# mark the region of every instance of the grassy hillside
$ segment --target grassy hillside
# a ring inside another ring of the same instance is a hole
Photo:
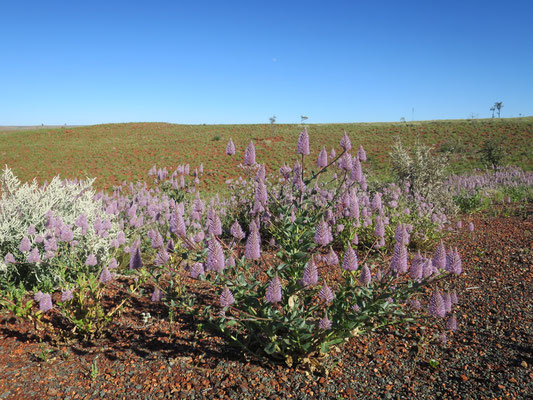
[[[277,124],[273,127],[267,124],[251,125],[179,125],[160,123],[127,123],[21,131],[17,130],[3,131],[0,127],[0,163],[9,165],[22,180],[30,180],[35,177],[40,181],[48,180],[57,174],[70,178],[98,177],[96,187],[108,189],[124,180],[133,181],[144,179],[149,168],[154,164],[171,169],[182,163],[190,163],[193,168],[203,163],[206,171],[205,180],[210,188],[220,187],[226,179],[234,176],[236,166],[242,159],[244,149],[251,138],[256,142],[258,162],[266,162],[271,169],[279,167],[284,160],[295,160],[296,139],[303,126]],[[322,124],[308,125],[312,154],[314,160],[322,146],[339,148],[338,144],[344,130],[348,132],[355,148],[362,144],[370,157],[365,170],[371,169],[374,176],[388,177],[390,168],[388,155],[395,136],[400,136],[405,144],[412,144],[417,139],[449,154],[452,162],[452,172],[460,172],[481,166],[477,152],[485,141],[491,137],[500,141],[507,154],[506,163],[518,165],[525,169],[533,170],[533,117],[509,119],[461,120],[394,123]],[[230,136],[235,142],[238,154],[232,158],[225,155],[225,147]]]

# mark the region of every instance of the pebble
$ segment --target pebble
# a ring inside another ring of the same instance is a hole
[[[520,365],[524,368],[527,368],[528,366],[528,365],[526,361],[522,361]]]

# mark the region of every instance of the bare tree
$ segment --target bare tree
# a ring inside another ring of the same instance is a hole
[[[276,117],[275,115],[269,118],[269,119],[271,127],[272,135],[273,133],[274,135],[275,129],[274,125],[276,121]]]
[[[490,110],[492,113],[492,118],[494,118],[494,113],[496,109],[494,106],[490,108]]]
[[[307,116],[301,115],[301,124],[305,124],[304,123],[308,118]]]
[[[499,117],[500,119],[501,109],[503,106],[503,102],[497,102],[494,104],[494,108],[498,111],[498,119]]]

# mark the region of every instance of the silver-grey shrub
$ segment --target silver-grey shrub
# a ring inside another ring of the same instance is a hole
[[[407,149],[402,145],[401,140],[397,137],[390,154],[392,162],[392,170],[397,182],[403,186],[407,185],[413,194],[423,197],[427,203],[431,203],[435,208],[441,210],[448,215],[455,213],[457,209],[453,200],[453,196],[446,182],[448,175],[448,161],[445,156],[433,153],[431,147],[425,145],[417,141],[417,142],[411,149]]]
[[[61,180],[57,175],[49,184],[40,185],[35,181],[23,184],[6,165],[0,176],[0,284],[4,286],[15,283],[21,283],[27,286],[48,289],[62,283],[66,276],[74,277],[78,268],[89,268],[84,264],[89,254],[94,254],[98,261],[98,266],[109,261],[110,243],[117,235],[119,228],[114,216],[106,213],[103,201],[94,197],[96,193],[92,186],[95,179],[72,181]],[[62,226],[71,228],[73,236],[69,244],[58,237],[58,232],[49,226],[50,216],[62,221]],[[20,241],[25,237],[29,238],[31,249],[38,247],[41,261],[36,263],[28,262],[28,254],[19,250]],[[57,250],[46,255],[44,243],[39,238],[57,238]],[[83,214],[87,219],[87,227],[85,232],[74,222]],[[94,225],[98,218],[107,225],[105,232],[101,231],[97,232]],[[15,262],[7,263],[4,258],[9,252],[14,256]],[[35,228],[35,234],[28,234],[28,230],[31,225]]]

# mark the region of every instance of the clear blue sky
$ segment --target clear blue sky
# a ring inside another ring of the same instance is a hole
[[[11,0],[0,2],[0,125],[59,124],[89,124],[113,122],[154,121],[182,123],[268,123],[269,116],[276,115],[278,122],[298,122],[301,114],[309,116],[308,123],[411,120],[413,107],[415,119],[467,118],[472,112],[480,118],[490,116],[489,108],[495,101],[503,101],[502,116],[533,115],[533,1],[359,1],[172,1],[52,1]]]

